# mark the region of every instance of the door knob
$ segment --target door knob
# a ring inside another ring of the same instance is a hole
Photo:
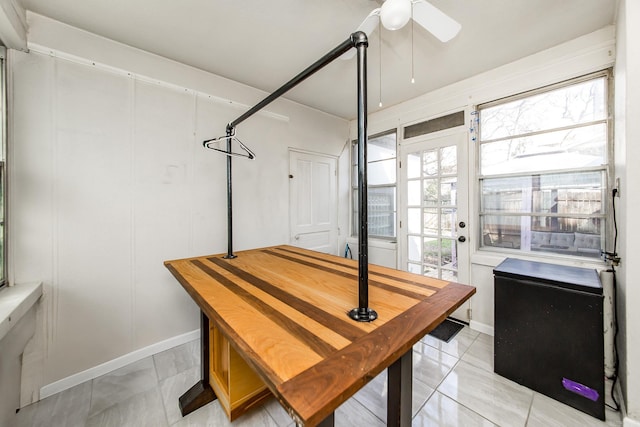
[[[458,241],[462,243],[466,241],[466,237],[464,236],[459,236],[458,239]]]

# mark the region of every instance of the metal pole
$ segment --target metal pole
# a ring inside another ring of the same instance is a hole
[[[231,122],[227,126],[227,152],[231,152],[231,137],[236,126],[254,114],[298,84],[358,44],[355,44],[364,37],[366,44],[366,35],[362,32],[357,32],[350,35],[350,37],[306,69],[300,73],[239,117]],[[227,219],[228,241],[228,252],[223,258],[232,259],[237,257],[233,254],[232,223],[232,161],[231,156],[227,156]]]
[[[227,226],[228,248],[227,255],[224,256],[225,259],[232,259],[238,257],[233,254],[233,233],[232,224],[233,220],[232,207],[232,156],[227,156]],[[227,142],[227,151],[231,153],[232,147],[231,148],[233,128],[230,123],[226,128]]]
[[[358,281],[359,307],[355,308],[348,313],[350,317],[358,321],[366,322],[375,320],[378,316],[376,312],[368,307],[368,228],[367,199],[367,172],[366,153],[367,131],[367,63],[366,50],[368,46],[368,40],[366,34],[360,30],[350,35],[350,37],[281,87],[265,98],[249,110],[227,125],[227,151],[231,153],[231,136],[236,126],[333,61],[353,47],[357,48],[358,128],[358,184],[360,213],[359,218],[360,227],[359,232],[359,277]],[[228,252],[225,258],[237,258],[233,253],[232,236],[232,195],[231,156],[227,156],[227,187],[228,209]]]
[[[349,312],[349,317],[357,321],[366,322],[375,320],[378,316],[376,312],[368,307],[368,213],[367,190],[367,66],[366,50],[368,45],[366,34],[358,31],[356,43],[358,72],[357,70],[358,110],[357,118],[358,128],[358,194],[359,216],[359,273],[358,277],[359,307],[355,308]]]

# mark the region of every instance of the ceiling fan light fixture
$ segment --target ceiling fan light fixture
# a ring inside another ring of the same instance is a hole
[[[410,0],[386,0],[383,4],[380,10],[380,19],[384,27],[389,30],[397,30],[405,26],[411,17],[412,9],[412,5]]]

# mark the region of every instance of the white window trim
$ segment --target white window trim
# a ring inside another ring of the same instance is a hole
[[[398,214],[399,205],[398,184],[398,178],[399,168],[398,163],[399,141],[399,136],[400,128],[395,127],[372,134],[367,137],[368,139],[395,133],[396,137],[396,182],[392,185],[368,185],[368,188],[390,188],[394,187],[396,190],[396,199],[395,204],[396,208],[395,231],[395,236],[391,237],[374,235],[368,234],[369,240],[380,241],[382,244],[387,243],[395,245],[397,243],[399,223]],[[354,213],[354,206],[353,201],[354,193],[358,186],[357,182],[353,183],[353,167],[357,164],[353,157],[353,145],[357,144],[357,140],[352,139],[349,143],[349,180],[350,184],[349,191],[349,223],[350,231],[348,239],[357,239],[358,236],[357,229],[354,225],[353,217]]]

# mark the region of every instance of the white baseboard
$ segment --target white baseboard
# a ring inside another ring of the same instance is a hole
[[[153,355],[177,346],[200,338],[200,330],[198,329],[187,333],[182,334],[137,350],[88,369],[44,386],[40,390],[40,400],[47,397],[103,375],[132,363]]]
[[[491,336],[494,336],[494,327],[493,327],[489,325],[472,320],[471,320],[469,324],[470,328],[473,330],[484,333]]]

